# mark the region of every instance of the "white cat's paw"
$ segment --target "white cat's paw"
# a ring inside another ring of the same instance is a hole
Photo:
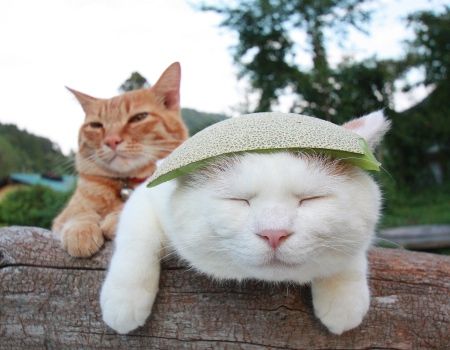
[[[153,303],[157,292],[152,293],[143,288],[134,288],[114,287],[110,285],[105,285],[102,289],[100,299],[100,303],[104,322],[118,333],[125,334],[143,325],[150,314]]]
[[[346,331],[355,328],[361,323],[369,308],[370,298],[368,287],[366,283],[351,283],[347,286],[340,286],[335,289],[331,288],[313,286],[313,302],[315,314],[328,329],[332,333],[339,335]]]

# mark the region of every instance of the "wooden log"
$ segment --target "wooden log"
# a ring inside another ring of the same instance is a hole
[[[98,301],[100,288],[111,251],[110,243],[92,259],[78,259],[69,257],[47,231],[35,228],[12,227],[0,229],[0,349],[272,349],[450,349],[450,257],[378,248],[370,252],[370,286],[372,294],[370,311],[360,327],[338,336],[330,334],[313,315],[309,288],[285,284],[272,285],[251,280],[244,284],[216,282],[185,267],[177,261],[164,262],[159,291],[152,315],[144,326],[126,336],[117,335],[102,322]]]
[[[409,226],[399,227],[381,230],[378,235],[379,238],[382,238],[381,243],[383,243],[383,240],[387,242],[391,242],[404,248],[413,249],[429,249],[450,247],[450,225],[418,225],[416,226]]]

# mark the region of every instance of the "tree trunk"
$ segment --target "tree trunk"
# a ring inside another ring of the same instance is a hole
[[[42,229],[13,227],[0,229],[0,349],[252,349],[450,349],[450,257],[386,249],[373,249],[370,254],[372,302],[370,310],[361,326],[340,336],[331,335],[312,314],[310,288],[284,284],[274,285],[252,281],[243,284],[215,282],[186,268],[176,260],[164,262],[159,291],[151,317],[144,326],[126,336],[117,335],[102,322],[98,301],[100,288],[111,252],[111,243],[92,259],[78,259],[69,257],[52,237],[51,233]]]

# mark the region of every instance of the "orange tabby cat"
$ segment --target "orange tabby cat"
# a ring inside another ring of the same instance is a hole
[[[54,221],[52,230],[59,235],[63,246],[71,256],[89,257],[99,250],[104,242],[104,238],[110,239],[114,236],[118,215],[129,192],[153,173],[156,161],[166,156],[188,137],[187,130],[181,118],[179,98],[179,91],[181,71],[179,63],[173,63],[164,72],[155,85],[150,88],[132,91],[109,99],[98,99],[70,89],[80,103],[86,115],[85,120],[79,131],[79,150],[76,157],[76,167],[79,174],[79,178],[76,190],[67,206]]]

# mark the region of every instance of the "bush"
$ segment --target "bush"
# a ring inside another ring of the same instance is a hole
[[[38,226],[36,227],[50,228],[53,219],[62,209],[70,197],[72,193],[65,193],[57,192],[45,187],[39,186],[30,186],[32,187],[22,188],[9,193],[0,203],[0,224],[5,225]]]
[[[412,190],[383,176],[379,181],[383,190],[384,198],[384,207],[382,219],[380,226],[382,228],[413,225],[436,224],[450,224],[450,182],[448,181],[440,185],[429,186],[426,188],[416,188]]]

